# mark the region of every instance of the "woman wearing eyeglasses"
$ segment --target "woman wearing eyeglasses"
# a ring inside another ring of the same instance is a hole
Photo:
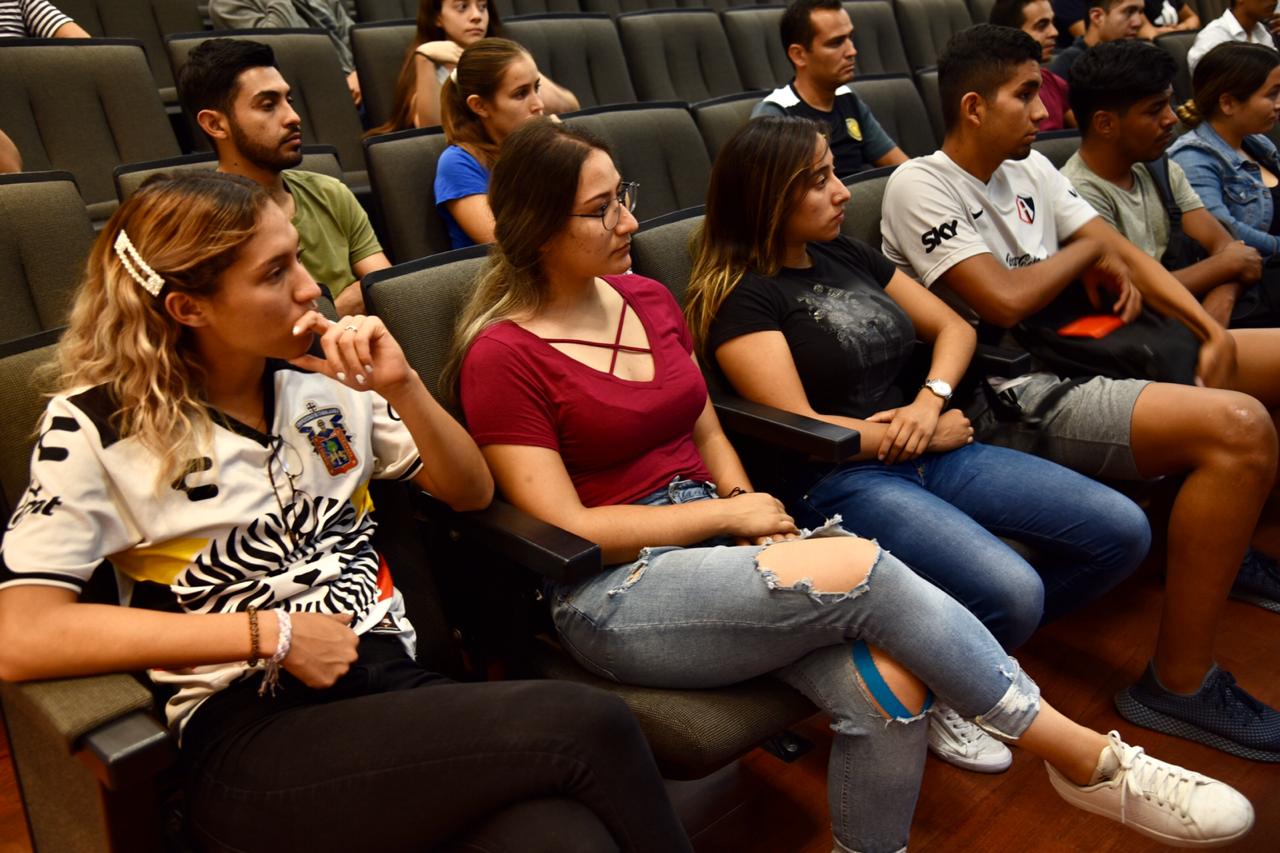
[[[550,589],[552,616],[563,644],[585,667],[607,679],[655,687],[701,688],[727,685],[769,673],[787,680],[831,716],[835,735],[829,767],[828,792],[836,849],[880,853],[905,849],[924,762],[930,692],[985,730],[1047,759],[1052,786],[1068,801],[1170,842],[1223,843],[1246,834],[1254,820],[1249,802],[1225,785],[1149,757],[1119,739],[1078,726],[1040,699],[1038,688],[969,611],[871,541],[851,536],[832,523],[805,538],[777,499],[755,491],[711,408],[679,307],[660,283],[628,273],[636,188],[621,178],[604,144],[586,132],[539,118],[510,135],[490,185],[496,238],[490,261],[462,315],[443,384],[457,387],[468,425],[505,497],[526,512],[599,544],[606,566],[598,575]]]
[[[453,249],[493,241],[493,217],[487,198],[489,177],[503,140],[524,123],[545,113],[541,90],[543,80],[531,56],[522,46],[505,39],[482,39],[464,50],[452,75],[445,82],[441,95],[444,131],[449,144],[439,158],[433,187],[437,209],[446,225]]]
[[[193,173],[150,182],[120,207],[97,240],[58,355],[60,379],[42,422],[29,488],[8,527],[0,570],[0,678],[19,680],[147,668],[158,687],[171,693],[165,713],[181,744],[186,816],[196,843],[209,850],[411,850],[434,849],[688,851],[641,733],[623,704],[596,691],[554,682],[454,684],[414,662],[415,634],[392,576],[414,566],[389,566],[374,548],[370,479],[410,479],[459,511],[484,507],[493,483],[473,441],[434,400],[377,317],[351,316],[332,324],[314,309],[319,289],[299,261],[296,230],[258,184],[233,176]],[[77,602],[77,595],[102,560],[109,559],[131,595],[131,608]],[[308,354],[317,335],[322,355]]]

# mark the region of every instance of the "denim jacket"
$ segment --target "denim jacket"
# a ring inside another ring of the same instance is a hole
[[[1182,167],[1189,182],[1211,214],[1226,223],[1238,238],[1259,251],[1265,257],[1280,252],[1280,238],[1268,232],[1275,211],[1270,190],[1264,185],[1257,163],[1261,163],[1275,175],[1280,176],[1280,162],[1276,147],[1269,138],[1260,134],[1246,136],[1243,145],[1245,151],[1258,162],[1246,162],[1206,121],[1174,142],[1168,155]]]

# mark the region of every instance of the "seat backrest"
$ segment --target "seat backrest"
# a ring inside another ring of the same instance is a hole
[[[369,274],[361,283],[366,304],[384,323],[403,349],[408,364],[417,371],[435,398],[457,415],[459,410],[451,402],[452,395],[443,393],[439,385],[439,378],[449,352],[457,319],[487,261],[484,246],[464,249],[395,266]]]
[[[526,48],[534,58],[540,72],[572,91],[583,108],[601,105],[635,102],[636,98],[618,34],[611,18],[603,14],[553,15],[517,18],[502,25],[506,35]]]
[[[65,325],[72,296],[81,279],[95,233],[72,174],[63,172],[25,172],[0,176],[0,284],[4,309],[0,314],[0,341],[7,341]]]
[[[250,29],[170,35],[165,41],[176,78],[193,47],[214,36],[256,41],[271,46],[281,72],[291,87],[294,107],[301,117],[304,140],[336,146],[345,171],[345,181],[353,188],[367,184],[366,168],[361,140],[363,129],[346,84],[338,56],[326,33],[317,29]],[[123,158],[125,162],[153,158]],[[195,134],[202,136],[197,127]]]
[[[681,304],[688,286],[692,265],[691,239],[703,223],[703,206],[678,211],[644,224],[632,237],[632,252],[633,272],[657,280],[666,286]]]
[[[35,429],[48,401],[44,395],[54,387],[56,377],[44,368],[53,362],[60,328],[0,345],[0,404],[6,416],[0,420],[0,498],[4,502],[0,508],[6,520],[19,504],[29,482],[31,456],[37,437]]]
[[[725,96],[691,105],[690,110],[706,145],[710,157],[713,162],[722,147],[737,130],[750,119],[751,110],[769,93],[763,90]]]
[[[885,167],[861,173],[844,181],[851,194],[845,206],[845,218],[841,226],[842,234],[861,241],[879,250],[882,242],[880,228],[883,197],[890,176],[895,167]]]
[[[914,75],[917,88],[924,104],[937,145],[941,146],[946,130],[943,114],[937,68],[932,67],[917,70]]]
[[[142,43],[147,56],[148,64],[158,86],[162,100],[167,104],[177,104],[174,80],[163,41],[165,34],[200,30],[203,25],[195,0],[60,0],[56,4],[59,9],[69,15],[94,37],[137,39]]]
[[[854,29],[854,42],[858,52],[856,65],[859,74],[888,74],[909,73],[910,69],[893,8],[887,0],[857,0],[842,4],[850,16]]]
[[[408,49],[416,35],[416,23],[402,19],[355,25],[350,32],[351,45],[362,94],[364,106],[369,124],[375,127],[387,122],[395,108],[395,86]]]
[[[701,0],[580,0],[583,11],[608,13],[614,16],[625,13],[681,8],[706,8],[715,5]]]
[[[31,171],[66,170],[73,174],[93,220],[105,220],[117,205],[110,173],[118,162],[176,156],[180,151],[139,42],[126,40],[12,40],[0,46],[0,126],[13,140],[23,156],[25,167]]]
[[[745,89],[737,71],[725,32],[716,13],[708,9],[688,9],[623,14],[616,19],[628,67],[639,99],[646,101],[680,100],[693,103]]]
[[[991,11],[994,6],[995,0],[968,0],[967,7],[974,24],[989,22]]]
[[[355,0],[356,15],[354,19],[365,23],[387,21],[400,21],[408,19],[416,19],[419,4],[417,0]],[[362,92],[364,86],[362,75]]]
[[[703,203],[710,174],[710,161],[696,125],[683,103],[641,104],[612,108],[599,108],[566,115],[565,123],[581,126],[600,137],[611,147],[618,170],[625,180],[639,181],[636,217],[641,221]]]
[[[509,18],[520,16],[559,13],[575,14],[581,12],[608,12],[616,14],[617,9],[602,9],[588,8],[586,3],[580,3],[576,0],[496,0],[495,6],[498,11],[504,26]]]
[[[904,46],[909,63],[913,69],[936,65],[939,56],[946,43],[953,34],[972,25],[972,21],[964,0],[896,0],[895,9]]]
[[[116,168],[113,175],[117,194],[120,202],[124,202],[149,178],[158,173],[202,170],[213,171],[217,166],[217,156],[211,153],[196,153],[163,160],[121,165]],[[334,146],[310,145],[302,148],[303,160],[296,168],[302,171],[317,172],[341,181],[343,173]]]
[[[867,106],[888,135],[911,157],[921,156],[934,152],[937,148],[923,102],[910,77],[903,75],[873,77],[865,76],[855,78],[852,84],[853,91]]]
[[[1048,158],[1056,168],[1061,169],[1071,157],[1080,148],[1081,136],[1078,130],[1072,129],[1055,130],[1039,134],[1032,145],[1034,149]]]
[[[744,86],[750,89],[773,89],[789,81],[794,75],[794,70],[780,41],[779,23],[786,6],[757,6],[728,9],[721,14],[722,23]]]
[[[1197,11],[1202,27],[1206,26],[1211,22],[1221,17],[1226,10],[1232,5],[1232,0],[1194,0],[1193,7]]]
[[[421,128],[386,134],[366,140],[370,180],[386,226],[389,253],[394,260],[401,263],[449,250],[451,244],[446,228],[435,207],[434,184],[438,159],[448,144],[441,128]]]
[[[1157,36],[1154,43],[1172,56],[1178,66],[1173,83],[1174,98],[1178,102],[1183,102],[1193,96],[1188,59],[1188,53],[1195,40],[1197,32],[1175,32]],[[1202,23],[1209,23],[1202,16]]]

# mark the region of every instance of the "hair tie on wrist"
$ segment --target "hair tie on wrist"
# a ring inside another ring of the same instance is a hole
[[[742,494],[746,494],[749,492],[747,490],[739,486],[740,487],[735,487],[724,497],[731,498]]]

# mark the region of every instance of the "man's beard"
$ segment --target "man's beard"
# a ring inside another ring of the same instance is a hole
[[[298,166],[302,162],[303,156],[300,148],[295,152],[285,152],[280,145],[274,146],[261,145],[249,137],[234,120],[229,120],[229,126],[232,140],[241,156],[258,168],[277,172]]]

